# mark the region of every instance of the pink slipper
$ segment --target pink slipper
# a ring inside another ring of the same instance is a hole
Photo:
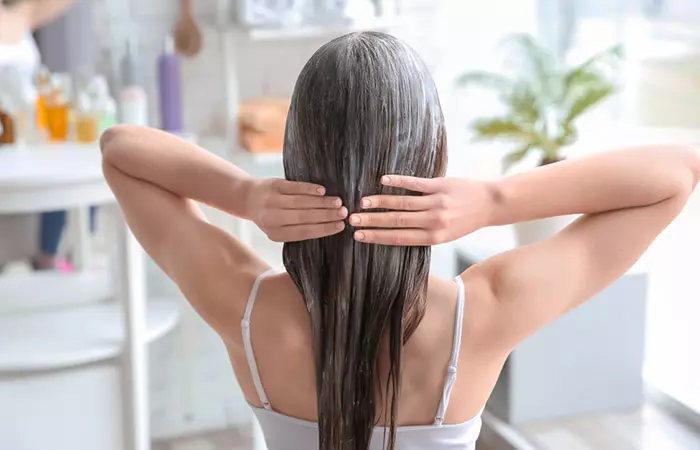
[[[66,259],[61,258],[56,260],[55,266],[56,270],[62,273],[71,273],[75,271],[75,269],[73,265]]]

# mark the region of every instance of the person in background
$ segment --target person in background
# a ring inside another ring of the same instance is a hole
[[[33,78],[39,67],[41,57],[37,46],[33,38],[32,33],[42,26],[55,19],[77,0],[0,0],[0,71],[11,66],[15,69],[24,77]],[[59,244],[66,224],[66,211],[57,211],[41,214],[39,244],[40,251],[32,259],[32,266],[37,270],[67,269],[69,264],[57,258]]]

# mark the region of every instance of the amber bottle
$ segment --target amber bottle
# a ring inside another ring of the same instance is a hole
[[[13,117],[9,113],[3,106],[0,102],[0,145],[5,145],[14,144],[16,139],[15,132],[15,126]]]

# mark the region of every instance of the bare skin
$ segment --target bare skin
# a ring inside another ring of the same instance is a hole
[[[39,28],[55,19],[78,0],[24,0],[9,6],[5,6],[0,2],[0,43],[13,43],[18,41],[23,38],[26,34],[33,32]]]
[[[357,226],[389,227],[393,230],[358,229],[355,239],[389,245],[426,245],[454,240],[483,227],[571,213],[584,215],[559,234],[547,240],[498,255],[460,274],[467,290],[458,376],[444,423],[462,423],[477,414],[489,396],[507,355],[523,339],[583,302],[624,274],[682,209],[700,177],[700,158],[689,148],[670,146],[627,149],[574,160],[492,182],[457,179],[417,179],[390,175],[383,183],[427,193],[422,197],[369,196],[367,210],[350,216]],[[102,139],[104,174],[118,199],[129,225],[145,249],[176,283],[195,308],[220,335],[228,349],[236,375],[249,402],[260,407],[243,350],[240,323],[253,280],[269,266],[235,238],[207,223],[194,200],[206,203],[234,215],[252,220],[275,241],[292,241],[332,234],[342,228],[346,210],[334,199],[317,192],[321,185],[255,179],[206,151],[160,131],[122,125],[107,132]],[[285,273],[263,282],[252,318],[252,338],[263,382],[274,409],[290,416],[313,421],[317,419],[313,362],[309,321],[301,296]],[[431,278],[429,282],[427,314],[405,348],[406,359],[398,419],[399,425],[431,425],[439,400],[451,344],[457,292],[454,282]],[[374,213],[370,212],[379,206],[402,212]]]

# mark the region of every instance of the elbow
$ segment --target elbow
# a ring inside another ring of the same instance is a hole
[[[700,150],[696,147],[691,147],[689,150],[690,155],[689,156],[689,167],[691,168],[693,175],[693,189],[700,181]]]
[[[679,156],[683,163],[683,165],[686,169],[686,174],[684,190],[687,195],[690,195],[700,180],[700,149],[693,146],[685,146],[679,150]]]
[[[100,149],[104,159],[108,154],[112,152],[115,147],[120,143],[129,132],[128,126],[122,125],[116,125],[103,132],[100,138],[99,143]]]

